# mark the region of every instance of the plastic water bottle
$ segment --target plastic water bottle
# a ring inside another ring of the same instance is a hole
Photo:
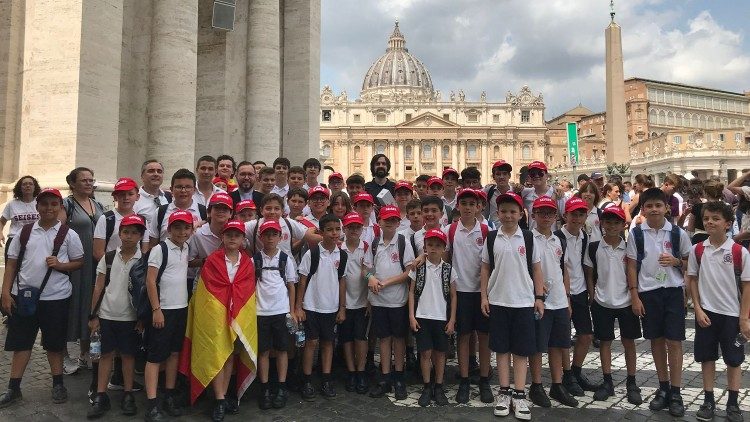
[[[101,338],[98,330],[92,333],[90,337],[90,341],[89,356],[92,361],[98,361],[101,356]]]
[[[304,329],[300,327],[294,332],[295,338],[295,345],[298,349],[299,348],[303,347],[305,344],[305,333]]]
[[[736,337],[734,343],[735,347],[744,347],[744,346],[748,341],[748,339],[740,332],[739,332]]]
[[[297,329],[297,325],[290,313],[286,313],[286,326],[290,334],[294,334]]]
[[[535,310],[534,312],[534,316],[535,320],[540,320],[542,317],[543,316],[539,313],[540,312]]]

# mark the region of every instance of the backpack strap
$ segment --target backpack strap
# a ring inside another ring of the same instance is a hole
[[[426,263],[427,262],[423,263],[415,269],[415,276],[416,274],[414,294],[415,312],[418,306],[419,300],[423,291],[426,280]]]
[[[455,235],[457,228],[458,222],[452,222],[449,226],[448,237],[449,245],[451,252],[453,251],[453,247]]]
[[[644,236],[643,231],[640,225],[636,225],[633,229],[632,233],[636,246],[636,264],[637,274],[640,274],[642,260],[645,258],[644,243]]]
[[[105,233],[105,249],[106,249],[113,234],[116,221],[115,215],[114,211],[111,210],[104,213],[106,230]]]
[[[589,241],[589,237],[585,230],[579,230],[582,234],[583,240],[582,238],[581,253],[581,268],[583,268],[584,264],[584,260],[587,248]]]
[[[313,275],[317,272],[319,264],[320,258],[320,249],[319,245],[315,245],[317,246],[309,249],[311,262],[310,263],[310,267],[309,272],[307,278],[307,283],[309,287],[309,285],[312,279]]]
[[[290,237],[291,240],[293,232],[291,224],[288,218],[287,217],[283,217],[283,221],[284,220],[289,231]]]
[[[255,221],[255,225],[253,229],[252,235],[253,253],[253,254],[257,253],[258,249],[257,244],[258,243],[257,238],[258,229],[260,225],[260,219],[256,220]]]
[[[682,229],[674,223],[670,233],[670,238],[672,246],[672,255],[682,261],[681,249],[680,247],[681,237],[681,233]]]
[[[110,283],[111,279],[111,268],[113,264],[117,250],[112,251],[106,252],[104,257],[106,265],[105,280],[104,287],[98,299],[95,306],[91,311],[91,315],[97,315],[102,303],[107,287]]]
[[[367,253],[369,246],[369,244],[365,241],[363,241],[363,249],[365,254]]]
[[[18,279],[18,275],[20,271],[25,254],[27,244],[29,240],[30,236],[34,223],[32,223],[23,226],[20,233],[19,238],[20,245],[19,252],[17,260],[16,270],[14,278],[15,278],[17,283],[21,283]]]
[[[596,284],[598,279],[597,260],[596,256],[600,242],[601,241],[595,241],[588,244],[588,249],[589,257],[592,263],[593,276],[592,276],[594,284]]]
[[[482,239],[485,240],[487,236],[489,231],[489,227],[487,224],[481,223],[480,224],[480,230],[482,235]]]
[[[380,237],[378,236],[376,236],[373,240],[372,247],[373,261],[373,265],[375,260],[380,241]]]
[[[418,249],[415,240],[415,234],[412,234],[410,237],[410,243],[415,257],[419,255],[418,253]]]
[[[558,230],[553,233],[558,237],[558,238],[561,244],[562,254],[560,260],[560,267],[562,271],[564,271],[564,267],[566,251],[567,247],[567,241],[565,235],[559,230]]]
[[[490,273],[494,272],[495,265],[494,248],[494,244],[497,237],[498,232],[497,230],[493,230],[488,233],[486,241],[488,253],[489,263],[490,269]]]
[[[381,237],[381,229],[379,225],[377,224],[373,224],[373,233],[376,239]]]
[[[162,260],[161,264],[158,270],[156,281],[157,288],[158,287],[161,279],[166,268],[168,261],[168,247],[165,241],[162,241],[158,244],[161,246]]]
[[[705,250],[705,246],[704,246],[703,242],[700,242],[695,245],[695,251],[696,261],[699,268],[700,268],[702,257]]]
[[[206,206],[202,204],[198,204],[198,210],[202,221],[207,221],[207,210]]]
[[[161,230],[163,226],[163,224],[169,204],[160,205],[157,211],[157,232],[155,237],[160,238],[161,236]]]
[[[443,262],[441,269],[441,273],[442,291],[444,299],[446,300],[447,312],[446,316],[448,320],[450,317],[450,307],[451,301],[450,288],[452,268],[451,264]]]
[[[405,236],[401,235],[402,234],[397,234],[397,242],[399,257],[400,265],[403,273],[405,271],[404,258],[404,254],[406,246],[406,243]]]
[[[737,243],[733,243],[731,253],[732,251],[732,258],[733,264],[736,283],[737,283],[738,297],[739,302],[741,303],[742,297],[742,291],[743,289],[741,277],[742,271],[742,246]]]
[[[62,223],[54,239],[52,252],[51,256],[56,257],[58,254],[65,240],[69,230],[69,226]],[[39,290],[41,297],[41,293],[45,288],[50,276],[53,269],[52,268],[48,268]]]
[[[258,283],[261,281],[262,277],[263,262],[262,257],[260,252],[255,252],[252,257],[254,266],[255,282]]]
[[[534,245],[533,238],[533,232],[526,230],[522,230],[526,252],[526,262],[528,271],[532,281],[533,281],[533,270],[532,266],[533,266],[532,262]]]
[[[337,273],[339,280],[345,277],[346,267],[348,260],[348,256],[347,252],[340,248],[339,247],[340,256],[339,265],[337,269]]]
[[[284,283],[286,284],[287,280],[286,275],[286,268],[287,264],[288,256],[285,252],[281,251],[280,252],[278,263],[278,270],[281,278]]]

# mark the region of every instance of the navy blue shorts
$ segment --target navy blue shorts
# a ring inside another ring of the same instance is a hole
[[[611,341],[615,339],[615,332],[614,327],[615,319],[617,319],[620,331],[620,337],[623,339],[638,339],[642,336],[641,331],[640,320],[632,311],[632,307],[628,306],[623,308],[608,308],[603,306],[596,302],[591,305],[591,312],[593,321],[595,337],[601,341]]]
[[[101,354],[107,354],[114,351],[118,351],[122,355],[135,355],[140,348],[140,343],[141,335],[136,330],[136,321],[117,321],[99,318],[101,341]]]
[[[182,349],[186,331],[187,315],[188,307],[177,309],[166,309],[162,310],[164,317],[164,327],[159,329],[155,328],[149,324],[146,330],[147,358],[147,362],[154,363],[160,363],[166,361],[172,353],[179,353]]]
[[[735,339],[739,331],[739,318],[715,313],[710,311],[704,310],[711,322],[711,325],[705,328],[700,327],[696,319],[695,326],[694,350],[695,362],[707,362],[719,360],[718,349],[720,345],[722,357],[726,365],[730,367],[738,367],[744,360],[744,346],[737,347],[734,345]]]
[[[445,332],[446,321],[418,318],[417,319],[420,329],[414,334],[418,351],[421,352],[432,350],[439,352],[446,352],[448,348],[448,336]]]
[[[507,353],[528,357],[536,353],[536,344],[534,307],[514,308],[490,305],[490,318],[489,347],[493,352],[502,354]]]
[[[258,352],[263,353],[270,350],[274,350],[283,352],[288,350],[290,346],[290,335],[286,323],[286,314],[276,314],[278,315],[257,316],[258,344]]]
[[[356,341],[367,341],[368,327],[369,318],[366,314],[366,307],[356,309],[346,309],[346,319],[338,326],[338,339],[340,343],[346,343]]]
[[[668,340],[679,341],[685,340],[685,322],[686,314],[684,298],[684,291],[682,287],[672,287],[670,288],[658,288],[654,290],[639,293],[640,299],[643,303],[645,314],[641,319],[643,330],[644,338],[651,340],[652,339],[664,338]]]
[[[304,321],[305,333],[305,338],[311,340],[329,341],[333,342],[335,338],[336,312],[330,313],[321,313],[305,310],[306,320]]]
[[[36,314],[29,316],[23,316],[13,313],[8,319],[8,329],[5,342],[5,351],[23,351],[32,350],[39,332],[41,329],[42,336],[41,343],[44,350],[51,352],[61,352],[65,350],[70,298],[56,300],[38,300]],[[12,295],[12,299],[16,302],[17,298]]]
[[[543,316],[541,320],[535,320],[536,340],[537,353],[546,353],[549,348],[571,348],[571,322],[569,313],[566,307],[561,309],[549,310],[545,309]]]
[[[460,335],[465,334],[469,334],[473,331],[477,331],[483,333],[487,333],[489,329],[489,318],[484,315],[481,310],[481,292],[457,292],[456,330]]]
[[[390,337],[401,338],[405,338],[409,331],[408,308],[407,306],[398,307],[394,308],[377,306],[371,306],[372,318],[372,328],[376,337],[380,339]]]
[[[572,323],[576,331],[576,335],[584,335],[593,334],[593,329],[589,303],[588,292],[584,290],[584,292],[577,294],[571,296]]]

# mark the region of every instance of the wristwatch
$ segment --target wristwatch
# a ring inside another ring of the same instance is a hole
[[[535,295],[535,300],[542,300],[540,301],[545,302],[545,296],[543,295]]]

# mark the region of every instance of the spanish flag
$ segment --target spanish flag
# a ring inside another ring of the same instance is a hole
[[[245,252],[241,251],[240,265],[233,283],[230,282],[225,262],[224,250],[222,247],[207,257],[201,270],[196,289],[190,301],[186,332],[182,352],[180,356],[180,372],[189,377],[191,405],[215,377],[235,350],[236,342],[241,353],[235,357],[237,397],[240,398],[255,378],[257,370],[257,327],[254,267],[251,259]]]

